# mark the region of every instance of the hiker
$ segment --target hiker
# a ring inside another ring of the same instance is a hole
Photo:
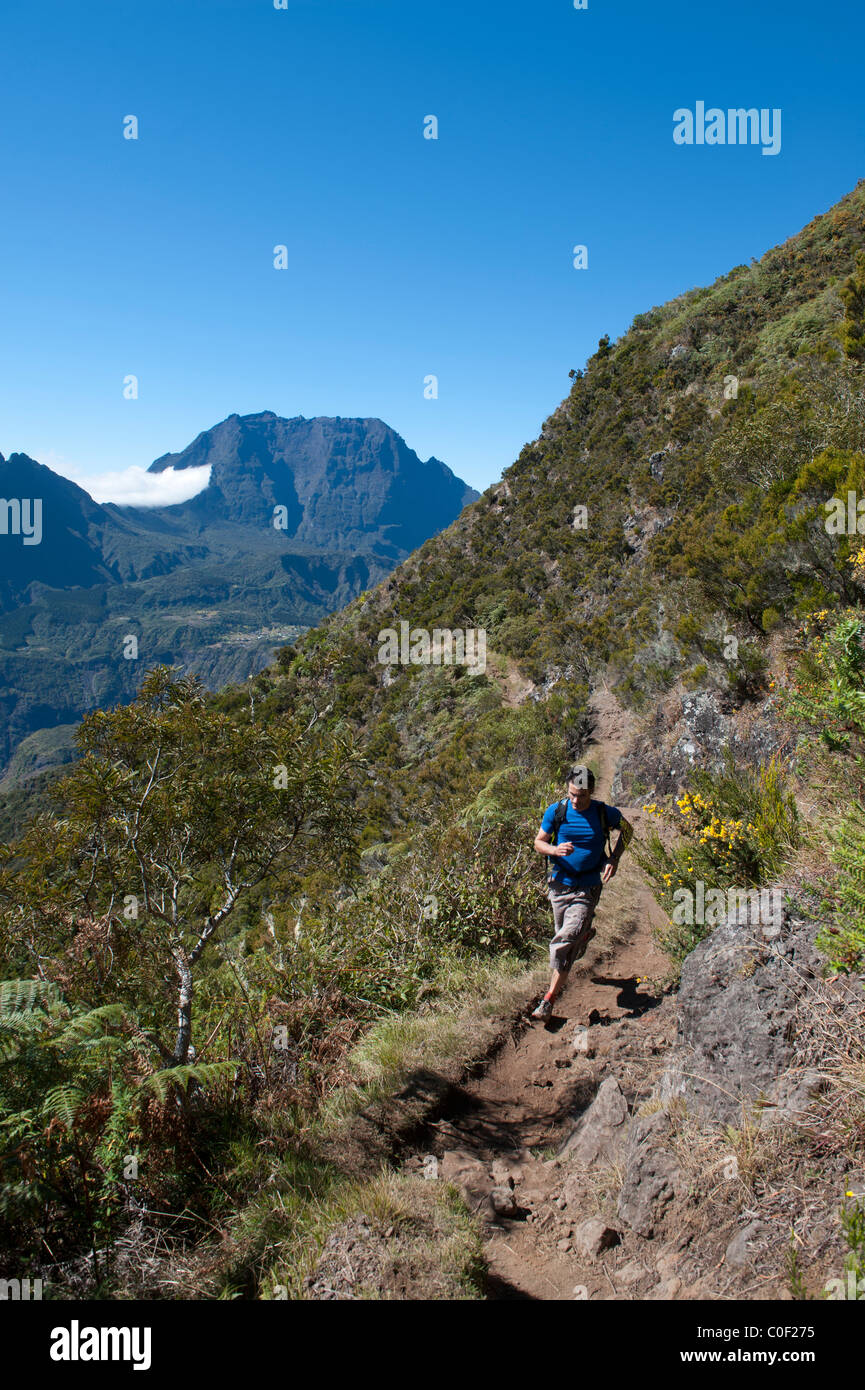
[[[531,1017],[547,1021],[573,962],[582,956],[595,933],[592,921],[603,887],[615,873],[622,853],[633,835],[633,829],[617,808],[591,798],[596,778],[587,766],[576,766],[566,776],[567,798],[548,806],[534,842],[535,850],[550,857],[549,896],[553,910],[554,934],[550,947],[551,985]],[[611,828],[619,831],[615,849],[609,850],[609,835]]]

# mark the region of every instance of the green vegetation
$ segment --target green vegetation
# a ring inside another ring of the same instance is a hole
[[[0,858],[0,962],[8,982],[0,1038],[0,1243],[30,1251],[30,1273],[52,1268],[61,1287],[73,1267],[88,1293],[164,1292],[183,1270],[183,1288],[218,1297],[299,1296],[327,1228],[373,1206],[382,1215],[381,1244],[401,1200],[421,1242],[454,1242],[449,1296],[474,1296],[479,1270],[457,1206],[395,1192],[378,1172],[395,1094],[458,1074],[496,1035],[479,994],[506,1008],[548,929],[543,867],[530,849],[542,808],[555,798],[562,769],[583,751],[591,731],[589,692],[606,682],[622,702],[648,714],[682,687],[774,720],[780,700],[771,680],[786,642],[800,671],[785,696],[804,737],[782,756],[699,768],[672,813],[677,841],[649,836],[642,861],[668,911],[679,888],[767,886],[806,845],[787,770],[793,758],[831,791],[825,822],[837,821],[836,882],[827,884],[825,940],[836,968],[858,968],[865,883],[862,602],[865,567],[858,537],[826,532],[826,501],[865,488],[865,396],[857,351],[865,184],[764,259],[638,317],[618,344],[604,338],[563,402],[499,483],[385,580],[289,647],[262,673],[215,696],[162,670],[149,675],[134,706],[89,717],[80,734],[82,756],[20,836],[21,804],[6,809],[17,831]],[[486,629],[487,669],[379,664],[379,633],[404,621],[417,628]],[[354,1124],[376,1133],[373,1189],[351,1156]],[[3,640],[17,661],[49,618],[35,611]],[[67,615],[107,631],[118,615],[70,600]],[[706,929],[672,929],[666,946],[679,961]],[[156,1263],[120,1258],[133,1227]],[[577,506],[588,507],[588,529],[573,526]],[[179,629],[165,634],[169,650],[187,639]]]
[[[849,1251],[845,1263],[845,1274],[849,1277],[844,1281],[855,1290],[856,1300],[865,1299],[865,1201],[848,1193],[841,1207],[841,1224],[843,1236]]]
[[[359,861],[354,808],[366,773],[345,739],[307,704],[262,718],[260,699],[216,702],[197,683],[158,668],[148,676],[134,705],[88,717],[79,731],[80,759],[55,790],[57,809],[39,814],[0,862],[0,950],[6,975],[0,1040],[0,1242],[31,1253],[33,1268],[68,1266],[88,1250],[108,1248],[136,1209],[163,1213],[157,1224],[179,1251],[239,1207],[238,1227],[253,1222],[263,1190],[285,1210],[296,1206],[302,1230],[310,1190],[336,1202],[343,1174],[309,1155],[309,1119],[352,1073],[367,1088],[375,1075],[397,1077],[423,1035],[425,1063],[443,1065],[456,1051],[462,1062],[480,1037],[475,1013],[469,1026],[399,1021],[400,1010],[454,1006],[484,977],[484,958],[509,980],[546,926],[545,905],[533,872],[529,822],[521,819],[515,769],[481,780],[480,795],[441,826],[422,828],[396,852],[374,847]],[[89,1289],[116,1290],[119,1275],[109,1258],[90,1261]],[[250,1256],[244,1276],[253,1290],[264,1268]],[[504,864],[494,846],[512,832],[515,847]],[[348,1060],[352,1047],[373,1024],[363,1049]],[[224,1259],[219,1266],[229,1288],[235,1276]],[[510,754],[524,727],[516,717]],[[536,813],[537,792],[521,788]]]
[[[713,890],[741,889],[771,884],[800,842],[799,820],[796,805],[781,768],[774,762],[759,767],[737,767],[729,756],[724,771],[696,770],[692,779],[692,788],[676,800],[676,843],[669,849],[655,830],[635,851],[653,886],[657,898],[672,920],[659,942],[674,962],[679,964],[718,923],[709,911],[702,921],[678,921],[675,907],[683,889],[694,899],[700,882],[707,897]],[[662,814],[655,805],[649,808],[655,814]]]
[[[787,698],[788,713],[811,731],[810,737],[827,757],[825,799],[830,859],[837,873],[824,900],[824,924],[817,942],[835,971],[860,971],[865,963],[865,616],[859,608],[831,616],[826,612],[817,613],[802,629],[796,667]]]

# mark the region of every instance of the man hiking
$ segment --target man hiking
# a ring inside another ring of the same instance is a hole
[[[591,798],[596,778],[587,766],[576,766],[567,773],[567,799],[548,805],[534,843],[535,850],[550,857],[550,878],[548,893],[553,908],[554,934],[550,948],[551,983],[549,989],[530,1017],[547,1021],[552,1016],[552,1006],[562,987],[573,962],[582,956],[595,931],[591,924],[603,887],[615,874],[620,857],[633,834],[633,829],[617,808]],[[608,838],[611,828],[619,831],[615,848],[610,853]]]

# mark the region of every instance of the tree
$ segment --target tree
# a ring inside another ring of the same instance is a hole
[[[255,891],[292,892],[305,871],[353,862],[356,846],[349,813],[359,762],[341,736],[324,733],[318,720],[291,713],[256,723],[250,707],[227,714],[214,707],[200,683],[161,667],[149,672],[133,705],[88,715],[77,734],[83,757],[58,787],[60,814],[40,814],[7,856],[0,885],[0,954],[20,969],[26,959],[35,975],[77,989],[81,998],[107,998],[133,1006],[165,1066],[185,1066],[190,1055],[196,973],[209,945]],[[170,1037],[171,1009],[177,1022]]]

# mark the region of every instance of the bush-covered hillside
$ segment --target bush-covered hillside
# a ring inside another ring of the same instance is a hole
[[[372,1131],[375,1106],[403,1082],[409,1056],[418,1091],[452,1058],[475,1058],[492,1039],[482,1001],[505,994],[548,930],[542,868],[531,848],[540,809],[556,795],[564,764],[588,744],[593,696],[605,682],[641,722],[644,742],[662,748],[671,707],[689,692],[718,714],[712,756],[675,788],[683,794],[677,843],[652,841],[642,862],[662,904],[674,874],[760,885],[780,872],[803,842],[839,871],[826,885],[824,947],[839,971],[861,966],[863,652],[861,614],[865,565],[858,537],[827,532],[825,502],[864,485],[865,182],[795,238],[711,285],[640,316],[617,344],[604,340],[541,431],[499,482],[379,586],[281,652],[270,668],[217,696],[162,669],[150,675],[133,706],[90,714],[78,736],[81,755],[23,835],[0,850],[0,1242],[60,1291],[162,1297],[191,1292],[214,1296],[269,1296],[274,1283],[296,1293],[324,1211],[346,1209],[345,1185],[388,1155],[373,1144],[358,1157],[333,1139],[354,1105]],[[382,629],[485,629],[486,669],[379,661]],[[444,1198],[420,1219],[464,1251],[454,1289],[478,1288],[477,1253]],[[750,714],[784,756],[737,771],[736,717]],[[792,764],[822,808],[819,830],[840,821],[830,856],[803,827],[788,778]],[[664,943],[677,959],[699,939],[679,934]],[[640,771],[653,786],[650,749]]]
[[[558,740],[565,758],[577,751],[585,732],[588,687],[606,680],[622,700],[645,712],[677,682],[718,690],[735,703],[763,692],[767,637],[781,622],[863,599],[862,574],[850,563],[858,541],[825,531],[825,501],[865,486],[865,395],[859,338],[864,321],[865,180],[832,210],[751,265],[736,267],[719,281],[636,317],[630,330],[614,345],[605,338],[562,402],[498,484],[380,585],[305,637],[260,684],[278,703],[307,688],[350,725],[384,781],[368,803],[369,835],[387,834],[408,800],[408,821],[444,787],[469,786],[547,735]],[[378,632],[402,621],[418,629],[484,628],[491,653],[485,676],[437,667],[378,665]],[[519,683],[532,682],[542,702],[509,709]]]

